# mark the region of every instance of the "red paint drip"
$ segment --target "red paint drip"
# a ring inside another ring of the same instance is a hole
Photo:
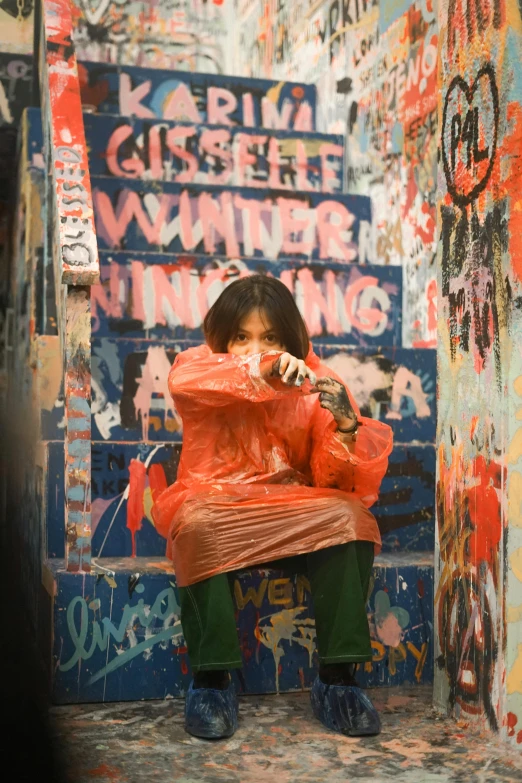
[[[485,561],[491,565],[498,559],[498,551],[501,535],[501,510],[497,490],[500,490],[502,483],[502,467],[497,463],[492,461],[487,463],[483,456],[478,456],[472,461],[471,470],[473,478],[479,481],[473,481],[473,488],[467,492],[469,513],[474,529],[469,538],[469,552],[472,563],[478,563]]]
[[[149,484],[153,502],[154,503],[162,492],[167,489],[168,486],[163,466],[160,464],[154,464],[149,467],[148,474]]]
[[[256,648],[256,659],[258,660],[259,651],[261,646],[261,642],[260,635],[256,634],[257,643]],[[259,627],[260,618],[260,614],[259,610],[256,610],[256,621],[255,628],[258,629]]]
[[[518,717],[512,712],[508,712],[507,716],[507,720],[508,736],[511,737],[515,735],[515,727],[518,721]],[[519,732],[519,735],[517,735],[517,741],[519,741],[518,736],[522,734],[522,732]]]
[[[132,541],[132,557],[136,557],[136,545],[135,534],[142,528],[142,521],[144,514],[144,505],[143,501],[145,488],[146,473],[146,469],[144,464],[138,460],[132,458],[129,468],[130,477],[129,486],[129,496],[127,504],[127,528],[131,531]]]
[[[417,586],[418,594],[420,598],[423,598],[425,594],[424,586],[423,581],[422,579],[418,579]]]

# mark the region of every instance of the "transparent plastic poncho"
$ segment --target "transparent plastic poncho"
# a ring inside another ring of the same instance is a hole
[[[263,379],[263,372],[281,353],[271,352],[243,357],[212,353],[207,345],[190,348],[177,356],[167,380],[176,408],[183,421],[183,444],[176,482],[156,497],[152,512],[157,530],[167,538],[167,555],[173,559],[178,585],[186,586],[220,573],[357,540],[371,541],[380,549],[380,533],[374,516],[368,509],[376,500],[392,446],[392,431],[388,425],[362,416],[348,388],[347,392],[360,423],[356,444],[352,451],[340,440],[332,414],[320,406],[319,397],[308,380],[299,388],[284,385],[279,378]],[[340,379],[310,350],[305,363],[318,375]]]

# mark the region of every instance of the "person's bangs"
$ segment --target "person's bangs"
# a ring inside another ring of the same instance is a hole
[[[308,353],[309,337],[306,327],[292,295],[283,283],[276,279],[259,275],[255,275],[234,282],[225,289],[208,312],[204,320],[203,329],[207,343],[214,353],[226,353],[229,342],[237,335],[242,321],[254,310],[258,310],[262,319],[274,330],[280,343],[285,346],[285,350],[300,359],[304,359]]]

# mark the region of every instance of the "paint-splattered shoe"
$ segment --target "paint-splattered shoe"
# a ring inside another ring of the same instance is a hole
[[[349,686],[327,685],[316,676],[310,694],[313,713],[318,720],[331,730],[350,736],[378,735],[381,729],[379,715],[368,697],[359,687]]]
[[[229,737],[233,735],[237,728],[238,722],[238,705],[237,694],[234,686],[231,681],[227,689],[221,690],[210,688],[201,688],[195,689],[192,681],[186,696],[185,707],[185,728],[187,732],[196,737],[208,739],[216,739]]]

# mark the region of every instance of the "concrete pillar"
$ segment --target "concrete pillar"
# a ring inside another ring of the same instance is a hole
[[[439,393],[437,491],[435,702],[461,719],[476,721],[503,734],[515,743],[522,743],[522,19],[521,0],[439,0],[439,119],[441,134],[438,193],[439,227],[438,266],[438,361]]]

